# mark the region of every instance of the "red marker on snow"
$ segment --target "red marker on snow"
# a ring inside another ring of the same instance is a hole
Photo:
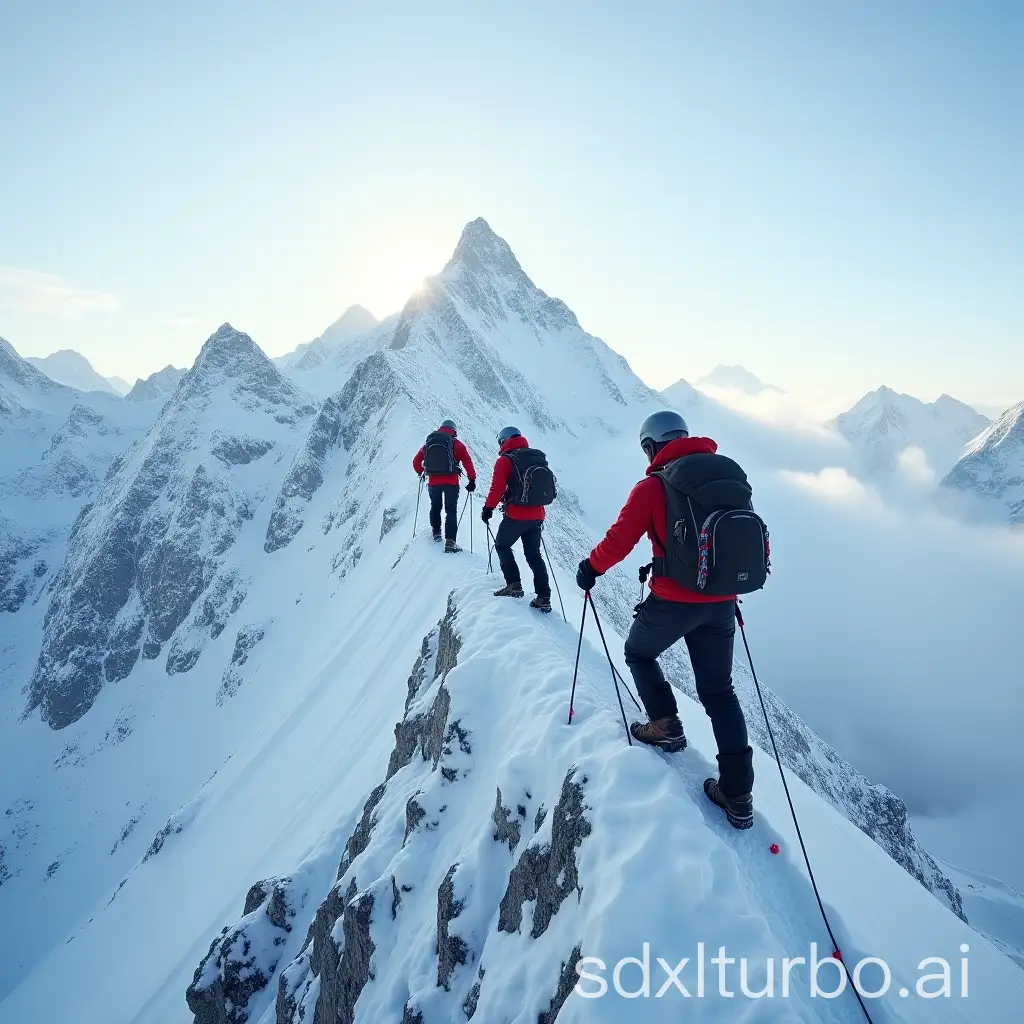
[[[772,843],[770,847],[770,852],[774,855],[778,855],[780,851],[780,846],[776,843]]]

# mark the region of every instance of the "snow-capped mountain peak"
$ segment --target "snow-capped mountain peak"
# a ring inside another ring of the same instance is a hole
[[[104,377],[95,370],[87,358],[76,351],[69,349],[64,349],[52,353],[45,357],[29,357],[27,361],[55,381],[82,391],[97,391],[113,394],[119,394],[116,388]]]
[[[915,397],[899,393],[884,385],[859,400],[852,408],[835,419],[832,424],[855,447],[869,472],[887,473],[895,469],[902,451],[915,446],[924,451],[933,469],[944,474],[961,455],[967,443],[987,427],[990,421],[969,406],[945,394],[933,403],[926,403]]]
[[[129,401],[136,402],[145,402],[167,397],[173,392],[184,375],[187,372],[169,365],[144,379],[139,378],[126,396]]]
[[[250,368],[256,365],[262,366],[270,361],[248,335],[235,329],[230,323],[224,323],[205,341],[193,367],[193,373],[214,373],[232,376],[241,376],[246,374]]]
[[[273,360],[277,365],[286,370],[308,371],[321,365],[335,352],[349,343],[371,332],[379,326],[379,321],[363,306],[357,304],[350,307],[318,337],[309,342],[303,343],[290,352]]]
[[[729,365],[719,364],[709,373],[697,381],[697,388],[704,387],[738,390],[750,395],[756,395],[766,390],[780,392],[780,388],[763,382],[754,374],[741,365]]]
[[[461,265],[471,272],[491,271],[505,274],[517,272],[524,275],[523,270],[508,243],[493,231],[487,221],[480,216],[465,226],[453,254],[443,272],[449,273]]]
[[[312,411],[302,391],[285,378],[273,362],[248,335],[225,323],[205,342],[191,370],[187,372],[174,396],[174,401],[181,404],[190,402],[214,388],[230,387],[239,398],[245,396],[245,401],[268,402],[281,407],[289,422],[294,421],[294,408],[303,408],[307,413]]]
[[[935,401],[933,405],[938,415],[951,418],[961,418],[967,422],[973,423],[989,419],[971,406],[943,392]]]
[[[377,326],[378,320],[363,306],[356,304],[348,308],[337,321],[332,324],[324,331],[319,340],[326,348],[330,349],[370,330]]]

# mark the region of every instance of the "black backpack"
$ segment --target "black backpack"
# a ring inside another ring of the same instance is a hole
[[[672,579],[688,589],[711,596],[727,596],[750,593],[763,588],[770,572],[770,546],[767,526],[753,510],[751,502],[752,490],[741,467],[731,459],[716,454],[698,453],[677,459],[651,474],[660,480],[664,488],[667,512],[665,556],[654,560],[654,574]]]
[[[503,499],[505,505],[534,506],[550,505],[557,498],[556,479],[548,465],[544,451],[529,448],[522,448],[504,454],[512,463],[513,471],[510,475]]]
[[[454,450],[454,436],[441,431],[435,431],[428,435],[424,444],[423,470],[428,476],[452,474],[461,472],[456,462]]]

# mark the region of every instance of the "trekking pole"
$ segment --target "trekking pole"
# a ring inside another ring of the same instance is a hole
[[[571,725],[574,717],[574,698],[577,680],[581,649],[588,603],[585,598],[583,606],[583,610],[575,664],[573,679],[570,697],[570,705],[567,725]]]
[[[422,492],[423,480],[422,473],[419,478],[419,482],[417,494],[416,511],[414,517],[414,522],[413,526],[412,537],[415,539],[418,516],[418,511],[420,503],[420,497]]]
[[[488,571],[489,573],[493,571],[492,566],[492,554],[494,546],[494,538],[490,528],[489,523],[485,523],[489,540],[488,541]]]
[[[466,499],[464,502],[463,507],[458,519],[457,524],[457,529],[461,527],[461,523],[467,508],[469,504],[470,495],[468,492],[466,495]]]
[[[470,552],[473,553],[473,534],[474,528],[473,505],[473,496],[471,491],[469,495],[470,532]]]
[[[611,659],[609,651],[597,613],[596,606],[591,598],[592,610],[611,668],[614,677],[622,686],[630,697],[634,705],[640,713],[645,713],[637,699],[633,694],[631,689],[621,675]]]
[[[543,533],[541,533],[541,540],[550,575],[554,582],[557,595],[558,595],[564,621],[567,623],[567,619],[558,584],[557,577],[554,573],[552,563],[546,547],[546,543],[543,537]]]
[[[735,606],[735,612],[767,730],[802,853],[820,913],[833,946],[833,958],[843,965],[843,969],[849,976],[849,970],[846,965],[823,903],[811,865],[808,852],[788,785],[780,754],[771,725],[765,700],[755,670],[750,649],[745,632],[745,623],[737,600]],[[852,982],[851,988],[868,1023],[874,1024],[855,982]]]
[[[626,734],[628,744],[632,747],[632,739],[627,722],[619,688],[618,679],[603,632],[590,592],[586,591],[585,602],[589,602],[592,608],[595,621],[597,624],[612,673],[613,682],[618,700],[623,723]]]

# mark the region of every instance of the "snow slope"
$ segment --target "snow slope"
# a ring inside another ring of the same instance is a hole
[[[139,404],[156,422],[109,467],[32,615],[49,605],[42,639],[26,608],[0,618],[0,645],[6,654],[0,721],[1,915],[20,926],[0,933],[0,1020],[153,1021],[185,1019],[183,993],[218,929],[236,919],[253,879],[289,875],[295,883],[253,890],[250,912],[271,922],[259,949],[265,968],[283,944],[296,956],[308,917],[333,884],[342,849],[389,757],[393,722],[402,715],[408,673],[450,590],[467,586],[466,638],[478,613],[502,637],[520,635],[548,666],[536,685],[501,667],[504,650],[480,656],[495,663],[495,709],[515,693],[542,710],[550,687],[569,683],[563,653],[571,632],[513,606],[499,623],[473,588],[484,573],[478,522],[474,556],[445,557],[422,536],[410,541],[416,497],[410,457],[441,418],[454,413],[487,486],[496,430],[511,421],[548,452],[559,479],[559,500],[545,528],[546,542],[572,616],[580,612],[570,589],[572,568],[606,525],[636,473],[635,425],[660,402],[614,352],[582,330],[571,311],[533,286],[506,244],[480,220],[468,225],[448,266],[396,317],[350,343],[360,359],[311,376],[323,392],[299,387],[300,372],[283,375],[249,338],[225,324],[168,399]],[[862,842],[929,908],[921,919],[938,935],[961,897],[912,835],[902,803],[883,787],[873,787],[770,695],[785,761],[858,828],[851,831],[826,809],[819,812],[843,849]],[[635,560],[602,578],[598,602],[608,633],[624,633],[636,594]],[[728,870],[718,878],[722,901],[767,919],[765,907]],[[534,760],[558,722],[540,713],[514,742]],[[684,658],[670,668],[683,690],[693,686]],[[751,712],[750,677],[737,665],[741,698]],[[615,832],[617,841],[631,822],[644,836],[647,818],[638,811]],[[566,773],[544,780],[552,808]],[[698,746],[707,750],[696,711],[686,717]],[[35,396],[36,405],[68,401],[62,392]],[[618,805],[628,796],[605,774]],[[587,679],[598,670],[587,647]]]
[[[61,350],[44,357],[28,357],[27,361],[52,379],[58,382],[81,391],[99,391],[114,394],[124,394],[112,382],[95,371],[88,359],[74,350]]]
[[[962,457],[942,481],[943,487],[971,495],[996,508],[1014,525],[1024,524],[1024,401],[1007,410],[986,430],[971,443]]]
[[[957,886],[962,895],[965,909],[974,928],[986,936],[992,943],[1020,966],[1024,968],[1024,895],[1000,880],[984,874],[956,867],[943,862],[942,868]]]
[[[407,704],[382,783],[371,791],[341,856],[336,878],[313,916],[306,867],[262,885],[292,911],[281,947],[260,963],[267,984],[248,1001],[249,1019],[284,1024],[295,1021],[511,1019],[621,1021],[633,1006],[615,993],[595,1002],[571,994],[580,957],[598,957],[608,965],[642,952],[645,942],[672,965],[704,945],[750,959],[749,987],[763,992],[769,967],[827,939],[796,851],[780,784],[766,759],[759,760],[761,823],[750,835],[737,836],[706,803],[699,788],[714,762],[696,749],[677,759],[626,744],[602,657],[589,644],[583,659],[574,724],[566,724],[568,670],[576,640],[572,627],[488,597],[485,583],[474,582],[452,594],[445,618],[425,639],[409,680]],[[916,887],[851,826],[798,784],[797,802],[815,837],[821,884],[844,895],[829,906],[848,964],[868,956],[883,957],[895,976],[884,1020],[1011,1020],[1011,992],[1021,992],[1024,980],[1005,959]],[[249,960],[239,952],[245,938],[256,947],[269,919],[264,903],[215,939],[188,992],[196,1015],[217,1005],[240,1005],[238,980]],[[900,988],[915,990],[919,962],[928,954],[958,959],[962,943],[972,944],[976,958],[971,1006],[901,1001]],[[853,998],[826,1006],[809,996],[806,979],[769,1019],[860,1021]],[[691,1012],[694,1020],[737,1020],[761,1017],[757,1000],[735,999],[736,975],[730,997],[713,990]],[[684,700],[683,715],[700,745],[714,750],[709,728],[696,705]],[[678,1020],[681,1010],[674,993],[662,1003],[642,1004],[644,1020]],[[856,865],[854,876],[832,866],[842,859]],[[768,848],[774,841],[787,851],[775,859]]]
[[[292,1022],[300,1004],[324,1008],[303,1020],[455,1021],[475,1004],[475,1020],[534,1019],[558,1006],[560,975],[580,954],[614,962],[651,944],[652,958],[697,957],[697,943],[751,959],[750,988],[763,988],[768,957],[807,956],[812,941],[828,952],[771,761],[758,754],[758,826],[749,834],[732,833],[704,800],[699,783],[712,769],[713,741],[701,709],[682,698],[692,749],[674,759],[626,744],[604,657],[591,627],[584,649],[573,726],[565,722],[576,636],[574,626],[489,597],[484,555],[451,559],[425,539],[394,529],[383,535],[375,561],[396,561],[386,587],[371,587],[362,608],[347,607],[345,633],[268,657],[242,699],[257,728],[157,833],[140,836],[123,877],[92,912],[92,917],[0,1006],[0,1020],[75,1018],[77,1022],[186,1020],[183,989],[192,982],[193,1011],[218,1005],[236,1021]],[[918,886],[869,840],[799,783],[792,783],[820,882],[849,964],[869,954],[885,958],[895,977],[883,1021],[1010,1021],[1024,990],[1024,974]],[[714,979],[692,1012],[695,1020],[767,1019],[857,1021],[853,1000],[810,1000],[806,973],[797,968],[785,1010],[717,996]],[[923,957],[940,955],[958,966],[961,942],[970,945],[970,998],[936,1002],[898,997],[899,987],[914,989]],[[602,1001],[569,997],[559,1020],[620,1021],[632,1010],[613,994]],[[177,715],[171,702],[112,752],[131,764],[131,746],[156,744]],[[411,631],[452,585],[456,592],[441,624],[420,641]],[[677,1020],[676,996],[644,1004],[644,1020]],[[222,711],[217,721],[194,720],[195,736],[205,739],[226,723]],[[211,771],[204,743],[197,743],[193,778]],[[576,621],[581,607],[574,593],[567,611]],[[739,987],[734,966],[727,987]]]
[[[873,474],[886,474],[894,470],[902,453],[911,448],[920,448],[927,458],[930,468],[940,476],[946,473],[962,454],[966,445],[986,429],[990,421],[970,407],[945,394],[929,405],[912,396],[900,394],[884,386],[863,397],[855,406],[835,419],[834,425],[858,452],[863,468]]]

